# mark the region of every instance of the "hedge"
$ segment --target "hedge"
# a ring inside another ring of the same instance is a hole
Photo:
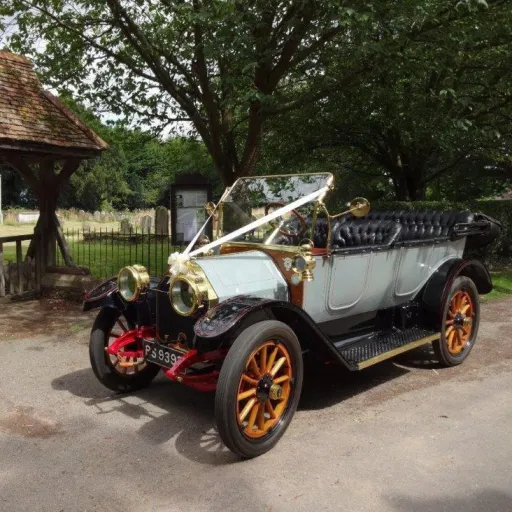
[[[377,202],[372,205],[372,210],[386,211],[401,210],[449,210],[462,211],[467,210],[486,214],[502,223],[503,230],[500,236],[488,247],[475,252],[474,256],[484,260],[491,268],[502,267],[512,264],[512,200],[475,200],[473,201],[458,202],[442,201],[428,201],[406,202],[401,201],[385,202]],[[338,202],[338,206],[332,210],[339,211],[345,206],[345,203]]]

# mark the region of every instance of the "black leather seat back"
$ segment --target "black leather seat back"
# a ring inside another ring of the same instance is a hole
[[[398,241],[410,242],[417,241],[441,240],[449,238],[452,228],[459,223],[469,223],[474,221],[474,214],[467,211],[461,212],[447,211],[443,212],[437,211],[414,211],[391,211],[387,212],[373,211],[368,214],[364,219],[378,221],[392,221],[401,225],[402,229]],[[346,222],[353,221],[355,218],[351,216],[346,218]]]
[[[341,222],[334,227],[332,235],[332,250],[356,247],[378,247],[389,246],[396,240],[400,233],[401,227],[398,223],[391,221],[369,220],[354,220],[346,222]]]

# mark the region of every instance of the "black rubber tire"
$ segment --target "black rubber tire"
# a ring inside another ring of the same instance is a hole
[[[279,440],[286,431],[297,408],[303,383],[303,360],[300,344],[293,330],[282,322],[271,320],[258,322],[244,330],[233,343],[222,366],[217,387],[215,401],[215,414],[218,431],[223,442],[231,451],[245,459],[257,457],[270,450]],[[292,384],[292,395],[280,421],[266,436],[256,439],[250,439],[241,432],[237,422],[236,413],[238,385],[250,355],[255,349],[270,339],[277,339],[284,344],[290,355],[292,362],[293,375]]]
[[[433,348],[439,362],[442,366],[449,367],[461,364],[469,355],[475,343],[479,328],[480,314],[480,310],[479,295],[476,287],[474,283],[470,278],[463,276],[459,276],[454,280],[446,301],[444,305],[441,321],[441,337],[439,341],[433,342]],[[471,336],[463,350],[459,354],[455,355],[449,352],[445,334],[445,323],[450,305],[451,300],[454,294],[460,290],[466,291],[470,296],[473,302],[474,308],[474,313]]]
[[[160,366],[149,363],[138,374],[132,375],[122,375],[116,372],[105,352],[105,348],[109,340],[109,334],[120,315],[118,311],[112,308],[103,308],[99,313],[94,322],[90,337],[89,350],[90,360],[93,372],[100,382],[106,387],[114,391],[121,392],[132,392],[147,387],[160,371]]]

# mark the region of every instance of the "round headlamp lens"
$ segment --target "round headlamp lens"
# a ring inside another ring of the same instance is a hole
[[[137,280],[134,272],[128,267],[121,270],[118,279],[118,288],[121,295],[125,300],[130,301],[136,299],[137,291]]]
[[[172,282],[170,293],[171,303],[176,312],[185,316],[193,314],[197,308],[197,292],[189,281],[183,278],[177,278]]]

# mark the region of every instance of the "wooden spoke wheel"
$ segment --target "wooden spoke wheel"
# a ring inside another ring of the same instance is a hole
[[[245,435],[251,438],[257,438],[267,435],[271,430],[281,419],[288,404],[291,392],[291,380],[293,376],[291,358],[283,343],[273,340],[269,340],[254,350],[249,357],[244,371],[239,382],[237,398],[237,416],[238,424]]]
[[[105,354],[107,358],[107,363],[109,363],[117,373],[124,376],[137,374],[147,366],[142,352],[139,347],[133,347],[127,346],[127,349],[120,349],[116,355],[112,354]],[[112,345],[116,340],[131,328],[126,319],[119,317],[108,334],[108,346]]]
[[[109,346],[118,338],[134,327],[125,318],[120,316],[119,312],[111,308],[104,308],[98,313],[91,332],[89,347],[91,366],[95,375],[104,386],[115,391],[128,392],[143,388],[149,385],[160,370],[159,366],[145,362],[141,356],[141,348],[135,342],[119,350],[118,354],[114,355],[106,353],[105,349]]]
[[[441,339],[433,344],[434,350],[442,366],[452,366],[462,363],[469,354],[475,342],[478,330],[480,310],[479,305],[479,295],[475,285],[472,280],[464,276],[460,276],[454,280],[443,309],[441,332]]]
[[[449,352],[454,355],[459,354],[464,349],[471,337],[474,313],[474,305],[470,294],[464,290],[458,290],[452,297],[449,306],[447,316],[445,323],[445,337]]]
[[[222,365],[216,392],[215,409],[218,431],[224,443],[230,450],[244,458],[256,457],[271,449],[285,432],[296,410],[302,386],[303,374],[303,364],[301,347],[295,334],[289,326],[279,321],[269,320],[259,322],[245,329],[233,343]]]

